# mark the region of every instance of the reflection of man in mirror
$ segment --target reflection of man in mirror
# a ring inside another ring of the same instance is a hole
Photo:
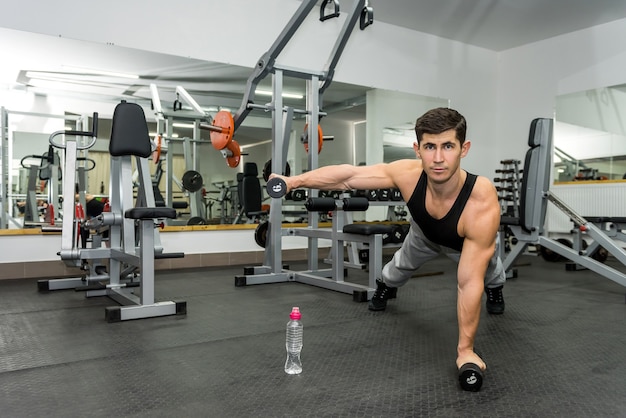
[[[105,205],[101,200],[97,199],[93,194],[85,193],[85,203],[86,201],[85,210],[85,215],[87,219],[95,217],[99,215],[104,211]],[[79,186],[77,183],[75,186],[75,191],[76,195],[75,198],[78,203],[79,199]]]
[[[500,218],[500,208],[495,188],[488,178],[471,174],[460,168],[461,159],[466,156],[470,148],[470,142],[466,140],[466,119],[454,109],[438,108],[429,111],[417,119],[415,129],[417,140],[413,146],[418,159],[407,159],[367,166],[337,165],[324,167],[293,177],[276,176],[286,181],[287,191],[301,187],[328,190],[367,190],[389,188],[399,189],[411,214],[410,230],[401,247],[383,268],[382,279],[377,281],[377,288],[369,304],[369,310],[385,310],[388,300],[396,297],[397,289],[406,283],[416,270],[429,260],[443,253],[457,263],[457,311],[459,334],[457,350],[457,367],[472,362],[484,370],[487,366],[474,351],[474,340],[478,327],[483,292],[487,292],[487,311],[492,314],[502,314],[504,310],[503,288],[505,273],[497,251],[497,234]]]

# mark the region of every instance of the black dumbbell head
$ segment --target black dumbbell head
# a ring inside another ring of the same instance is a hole
[[[284,180],[280,178],[276,177],[271,179],[267,182],[266,189],[270,197],[275,198],[282,198],[286,194],[287,190],[287,186]]]
[[[459,382],[463,390],[476,392],[480,390],[483,382],[483,373],[479,366],[473,363],[465,363],[459,370]]]

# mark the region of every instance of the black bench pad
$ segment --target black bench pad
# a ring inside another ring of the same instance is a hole
[[[125,217],[132,219],[147,219],[164,218],[175,219],[177,215],[175,210],[173,208],[163,207],[156,208],[144,207],[135,207],[125,211]]]
[[[367,235],[382,234],[391,233],[393,229],[393,225],[377,224],[348,224],[343,227],[343,232],[348,233],[362,235]]]

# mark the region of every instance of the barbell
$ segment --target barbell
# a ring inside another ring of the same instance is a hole
[[[233,138],[235,127],[234,119],[230,111],[221,110],[214,116],[211,124],[204,123],[200,124],[200,129],[209,130],[210,134],[211,143],[214,148],[222,152],[227,161],[229,167],[234,168],[238,166],[241,160],[241,148],[237,142]]]

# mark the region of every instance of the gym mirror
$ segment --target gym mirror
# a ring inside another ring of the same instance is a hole
[[[559,96],[556,100],[555,146],[554,155],[555,172],[554,177],[556,182],[595,180],[620,180],[626,178],[626,84],[622,84]]]
[[[145,111],[151,135],[163,134],[161,164],[152,165],[153,178],[165,199],[188,201],[187,209],[180,209],[182,225],[191,217],[202,216],[209,223],[232,224],[236,214],[235,186],[237,173],[241,171],[244,161],[256,163],[260,174],[271,155],[271,121],[269,112],[252,112],[234,134],[243,154],[238,168],[230,168],[221,153],[208,144],[209,132],[193,128],[203,117],[176,87],[181,86],[209,116],[222,109],[235,112],[241,104],[246,82],[253,69],[218,63],[10,30],[0,28],[0,47],[16,58],[4,63],[0,74],[0,103],[7,116],[7,146],[11,162],[7,163],[10,228],[21,227],[29,198],[35,207],[48,198],[48,184],[57,189],[62,182],[47,177],[52,170],[62,177],[62,170],[54,170],[63,164],[62,152],[50,159],[44,157],[49,151],[48,137],[52,132],[91,126],[91,114],[99,112],[98,142],[85,154],[86,192],[106,198],[109,186],[108,140],[111,114],[116,104],[123,99],[141,104]],[[364,146],[367,134],[384,138],[384,161],[415,157],[412,148],[412,125],[416,117],[429,108],[447,105],[447,101],[397,92],[382,91],[334,81],[323,95],[325,116],[321,122],[324,138],[318,165],[365,162]],[[293,124],[288,160],[295,174],[307,168],[307,155],[300,141],[305,119],[297,118]],[[305,101],[303,80],[285,81],[284,104],[303,109]],[[263,96],[270,88],[271,78],[267,77],[257,88],[256,101],[260,104],[268,103],[272,98]],[[201,188],[194,192],[186,190],[189,170],[201,175]],[[167,129],[158,124],[155,104],[158,99],[163,110],[160,118],[167,119]],[[191,213],[193,193],[201,194],[199,213]],[[398,135],[389,132],[408,134],[404,140],[398,141]],[[368,124],[377,129],[368,134]],[[170,182],[171,198],[166,191]]]

